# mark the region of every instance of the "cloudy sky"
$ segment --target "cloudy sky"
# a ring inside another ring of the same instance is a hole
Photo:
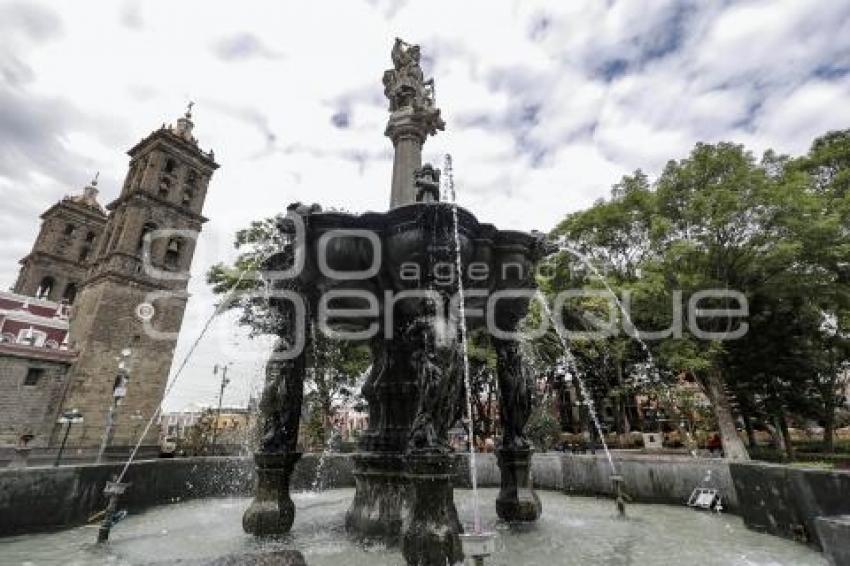
[[[192,268],[191,301],[178,346],[175,368],[215,306],[202,275],[211,263],[233,257],[232,234],[251,220],[273,214],[292,201],[318,202],[355,211],[386,209],[390,186],[391,144],[382,134],[387,116],[381,81],[394,36],[422,45],[425,74],[433,75],[447,130],[426,143],[425,157],[438,164],[446,152],[453,154],[459,201],[485,220],[507,228],[547,230],[566,213],[590,205],[624,174],[639,167],[655,176],[668,158],[683,157],[696,141],[737,140],[758,153],[769,147],[791,154],[804,152],[813,137],[830,129],[850,128],[850,2],[834,1],[669,2],[665,1],[473,2],[408,2],[358,1],[282,3],[258,2],[0,2],[0,286],[10,287],[38,229],[38,214],[65,194],[78,191],[99,170],[102,202],[115,198],[127,167],[126,149],[163,122],[173,122],[190,99],[195,101],[195,132],[203,148],[212,148],[222,166],[213,179],[204,211],[208,218]],[[225,316],[215,321],[165,405],[177,409],[190,402],[213,403],[218,389],[211,372],[214,363],[233,362],[226,403],[243,403],[259,378],[265,345],[249,342]]]

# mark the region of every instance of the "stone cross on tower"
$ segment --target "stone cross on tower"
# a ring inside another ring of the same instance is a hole
[[[395,150],[393,168],[390,207],[392,208],[416,202],[417,190],[414,184],[414,174],[422,165],[422,147],[428,135],[435,135],[437,131],[445,129],[445,123],[440,115],[440,111],[435,105],[433,79],[425,80],[420,64],[420,47],[396,38],[392,53],[393,68],[385,71],[383,76],[384,92],[389,101],[390,117],[384,134],[392,140]]]

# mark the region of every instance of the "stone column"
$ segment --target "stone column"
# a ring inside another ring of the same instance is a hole
[[[356,493],[346,516],[346,528],[354,537],[380,540],[389,545],[399,544],[404,518],[408,516],[409,486],[405,471],[404,452],[408,439],[410,424],[416,412],[418,390],[414,371],[409,362],[416,347],[401,335],[392,341],[376,340],[372,345],[372,372],[363,388],[363,393],[369,403],[369,430],[363,433],[360,440],[360,454],[354,456]]]
[[[422,166],[422,148],[427,132],[411,107],[394,111],[389,120],[384,134],[392,140],[394,147],[394,154],[390,206],[392,208],[416,202],[416,190],[414,184],[414,172]]]
[[[357,538],[382,541],[390,545],[397,544],[401,536],[403,523],[409,512],[410,488],[405,472],[404,458],[400,453],[361,453],[353,456],[355,468],[353,473],[356,485],[355,496],[345,518],[346,530]]]
[[[290,477],[295,465],[302,455],[298,452],[275,454],[257,453],[254,457],[258,478],[254,499],[243,516],[243,531],[258,536],[283,534],[289,532],[295,517],[295,507],[290,497],[289,487]]]
[[[459,536],[462,530],[453,499],[453,489],[454,465],[452,456],[447,454],[409,454],[407,458],[408,478],[410,482],[410,517],[405,522],[402,543],[402,552],[408,566],[441,566],[459,564],[464,559]]]
[[[295,519],[295,507],[289,496],[289,483],[292,472],[301,455],[296,449],[303,394],[303,382],[306,369],[306,354],[303,350],[299,355],[290,360],[282,360],[274,356],[266,365],[266,382],[260,404],[260,447],[254,458],[258,479],[254,500],[243,516],[243,528],[245,532],[258,536],[283,534],[289,531]],[[279,355],[287,344],[295,341],[280,339],[275,346],[274,353]]]
[[[542,503],[533,488],[531,469],[531,457],[532,451],[528,449],[501,449],[497,450],[497,459],[501,475],[501,489],[496,501],[497,515],[503,520],[509,522],[529,522],[536,521],[542,512]]]
[[[531,412],[533,383],[524,365],[519,343],[515,341],[493,339],[497,355],[497,375],[500,392],[500,417],[504,429],[502,447],[496,452],[501,475],[501,488],[496,503],[497,514],[502,520],[510,522],[526,522],[535,521],[540,516],[542,509],[541,501],[533,489],[533,481],[530,469],[532,451],[525,435],[525,428]]]

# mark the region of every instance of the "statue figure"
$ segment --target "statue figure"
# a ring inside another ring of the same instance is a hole
[[[447,453],[452,451],[447,442],[447,431],[457,419],[461,384],[459,373],[461,365],[460,353],[455,340],[443,345],[436,339],[432,319],[423,317],[413,324],[409,332],[422,334],[422,346],[416,350],[411,361],[412,369],[419,378],[419,397],[416,415],[411,426],[408,450],[414,453]]]
[[[509,449],[527,449],[529,444],[524,431],[532,409],[532,399],[533,385],[532,378],[524,366],[520,350],[519,343],[513,340],[494,340],[494,344],[497,354],[497,376],[500,395],[500,406],[504,431],[503,436],[502,447]]]
[[[420,63],[420,46],[406,43],[401,38],[396,38],[391,54],[394,68],[385,71],[383,76],[384,92],[389,101],[389,111],[394,112],[407,109],[414,112],[421,121],[428,134],[434,135],[437,130],[444,130],[445,124],[440,115],[440,110],[435,107],[435,91],[433,79],[425,80]]]
[[[273,359],[268,362],[266,368],[266,380],[259,407],[261,416],[260,431],[260,451],[269,454],[291,453],[295,451],[297,441],[302,402],[305,367],[303,353],[294,359],[286,360]],[[284,349],[285,340],[281,337],[273,350],[277,353]]]
[[[440,202],[440,179],[441,171],[427,162],[424,166],[414,171],[414,184],[417,189],[416,198],[416,202]],[[424,198],[429,194],[431,199]]]

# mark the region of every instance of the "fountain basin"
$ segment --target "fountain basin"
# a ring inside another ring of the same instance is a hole
[[[570,496],[555,492],[540,491],[544,512],[535,524],[511,530],[499,524],[493,505],[482,506],[482,528],[497,532],[496,551],[485,564],[503,566],[519,564],[530,566],[651,564],[659,566],[694,563],[709,566],[749,565],[762,566],[826,566],[827,560],[816,551],[784,539],[749,531],[740,518],[730,515],[701,512],[678,506],[630,504],[628,520],[619,520],[611,500]],[[95,528],[81,527],[53,533],[5,538],[0,544],[3,563],[48,565],[165,564],[209,564],[221,556],[252,555],[288,549],[300,550],[309,566],[397,566],[401,561],[400,549],[354,542],[345,532],[345,514],[355,490],[341,489],[317,493],[301,492],[292,494],[298,516],[288,537],[264,542],[244,533],[234,517],[242,513],[250,504],[250,498],[213,498],[152,508],[142,513],[132,514],[115,528],[108,544],[99,547],[94,544]],[[470,491],[455,490],[456,503],[461,520],[472,517]],[[495,500],[497,489],[481,489],[482,500]]]

